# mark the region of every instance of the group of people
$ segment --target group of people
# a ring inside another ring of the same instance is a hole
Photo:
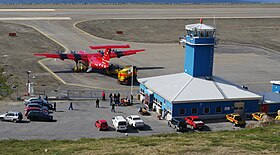
[[[111,108],[111,112],[115,112],[115,106],[120,104],[120,94],[119,93],[115,94],[110,93],[109,96],[109,101]]]

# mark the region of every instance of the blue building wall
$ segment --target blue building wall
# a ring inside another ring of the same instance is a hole
[[[168,101],[164,99],[164,98],[159,95],[155,93],[154,96],[155,99],[157,99],[157,101],[162,103],[162,108],[161,106],[162,110],[165,109],[171,112],[172,112],[172,104]]]
[[[222,101],[218,102],[205,102],[193,103],[173,104],[172,117],[179,117],[193,115],[219,115],[223,114],[223,115],[227,114],[234,113],[234,103],[236,102],[240,102],[240,101]],[[241,101],[241,102],[244,102],[244,114],[246,115],[259,111],[258,100],[251,100],[247,101]],[[180,109],[185,109],[185,114],[180,114]],[[192,109],[195,108],[197,108],[197,113],[192,113]],[[209,113],[204,113],[206,108],[209,108]],[[221,111],[216,111],[220,108]]]
[[[185,57],[184,72],[190,75],[195,77],[202,76],[212,76],[213,65],[214,49],[214,38],[192,38],[188,35],[186,38],[187,41],[186,46]]]
[[[269,109],[268,113],[277,113],[278,110],[280,110],[280,103],[276,104],[271,104],[267,105],[269,106],[268,111]]]
[[[244,101],[245,103],[245,108],[244,106],[245,113],[249,113],[249,114],[260,111],[259,102],[259,100],[247,100],[249,101]]]
[[[139,88],[140,86],[140,91],[142,89],[144,91],[147,89],[145,85],[141,84],[140,84]]]
[[[161,109],[163,110],[165,109],[171,112],[172,117],[183,117],[192,115],[209,116],[216,115],[220,115],[224,116],[226,114],[234,113],[234,103],[237,102],[244,102],[244,115],[251,115],[252,113],[260,111],[260,109],[259,100],[245,100],[229,101],[209,102],[186,103],[183,103],[173,104],[168,101],[156,93],[153,93],[153,95],[148,94],[147,92],[147,88],[142,84],[140,84],[140,88],[143,89],[145,94],[149,95],[150,99],[150,102],[154,102],[152,101],[155,100],[159,103],[161,103]],[[276,112],[275,111],[275,109],[280,109],[280,104],[276,104],[274,105],[270,105],[269,107],[270,111]],[[197,113],[192,113],[192,112],[193,107],[197,109]],[[209,108],[209,113],[204,113],[207,111],[206,108]]]
[[[276,84],[273,83],[272,86],[272,92],[279,93],[280,93],[280,85]]]

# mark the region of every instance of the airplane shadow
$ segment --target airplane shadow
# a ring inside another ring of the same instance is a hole
[[[156,66],[152,67],[154,66],[149,66],[145,67],[137,67],[138,70],[147,70],[160,69],[164,69],[164,67]]]
[[[55,71],[52,73],[76,73],[72,70],[63,70],[61,71]]]

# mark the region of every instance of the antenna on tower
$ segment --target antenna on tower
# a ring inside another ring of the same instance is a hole
[[[214,15],[213,26],[216,27],[215,14]]]

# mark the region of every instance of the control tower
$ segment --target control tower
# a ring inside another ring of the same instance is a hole
[[[186,45],[185,57],[184,72],[194,77],[205,76],[212,76],[213,64],[214,53],[215,37],[215,28],[204,24],[202,24],[202,20],[201,18],[200,23],[196,24],[186,25],[185,28],[187,32],[186,38],[185,38],[184,42]]]

